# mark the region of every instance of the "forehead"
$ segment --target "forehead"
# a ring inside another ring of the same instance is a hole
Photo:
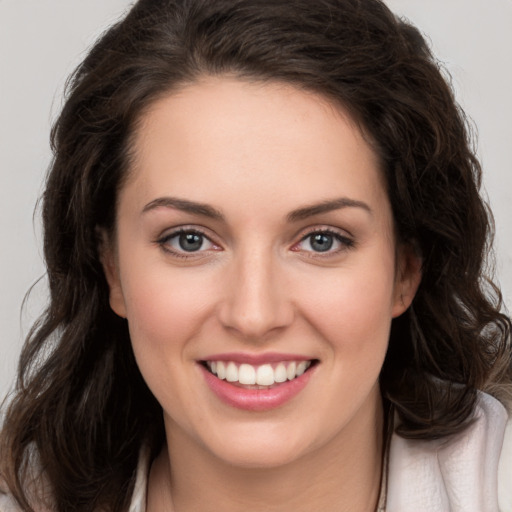
[[[233,194],[266,204],[277,201],[285,207],[294,208],[297,204],[329,199],[333,196],[366,196],[365,200],[382,200],[385,188],[377,156],[349,115],[320,95],[298,89],[288,84],[251,82],[224,77],[207,78],[157,100],[140,120],[134,140],[135,160],[127,187],[136,190],[141,201],[149,201],[158,195],[167,194],[203,202],[227,201]]]

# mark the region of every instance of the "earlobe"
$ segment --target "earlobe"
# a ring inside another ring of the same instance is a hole
[[[401,248],[397,268],[397,273],[395,285],[395,292],[394,303],[392,313],[393,318],[397,317],[404,313],[410,306],[415,296],[421,281],[422,275],[422,259],[417,253],[412,246],[409,245]]]
[[[126,319],[126,310],[119,272],[119,268],[114,247],[109,237],[105,231],[101,230],[98,237],[100,241],[99,244],[99,251],[100,259],[108,286],[109,286],[109,301],[111,309],[119,316]]]

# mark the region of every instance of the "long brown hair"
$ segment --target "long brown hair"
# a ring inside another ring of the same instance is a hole
[[[491,248],[492,218],[479,194],[481,176],[465,118],[419,31],[397,18],[378,0],[139,0],[124,19],[103,35],[69,81],[67,101],[52,133],[53,160],[43,197],[44,245],[50,292],[49,307],[30,333],[21,355],[16,392],[9,404],[1,436],[1,474],[24,510],[31,511],[25,486],[28,454],[35,452],[50,484],[56,511],[91,511],[99,508],[117,512],[127,510],[140,448],[146,444],[156,453],[164,439],[162,410],[147,388],[135,363],[126,322],[109,310],[107,286],[98,254],[98,230],[115,230],[116,197],[130,168],[133,134],[143,113],[158,98],[205,75],[231,74],[248,80],[283,81],[320,94],[348,109],[380,157],[400,242],[411,244],[423,259],[423,279],[412,307],[393,323],[388,354],[380,377],[383,396],[394,404],[402,422],[399,433],[406,437],[433,438],[461,431],[471,417],[478,389],[489,390],[504,400],[512,381],[510,319],[501,312],[501,294],[485,274],[485,257]]]

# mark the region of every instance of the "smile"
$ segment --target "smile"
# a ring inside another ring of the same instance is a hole
[[[209,371],[220,379],[232,383],[236,383],[246,386],[252,386],[253,389],[264,389],[275,384],[280,384],[294,379],[304,374],[307,369],[311,366],[312,361],[286,361],[275,363],[270,363],[259,365],[254,365],[245,363],[239,364],[233,361],[206,361],[206,365]]]
[[[248,362],[249,357],[222,357],[200,361],[199,367],[203,373],[207,386],[220,400],[229,406],[251,412],[266,411],[280,407],[290,401],[304,389],[319,366],[319,361],[315,359],[309,360],[302,358],[286,359],[275,355],[266,361],[261,358]]]

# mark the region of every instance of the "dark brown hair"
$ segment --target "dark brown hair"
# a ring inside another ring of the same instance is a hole
[[[399,242],[410,244],[423,257],[422,281],[412,307],[393,323],[388,354],[380,377],[383,396],[395,406],[402,422],[399,433],[410,438],[435,438],[460,431],[471,417],[478,388],[505,398],[512,380],[509,318],[501,313],[501,293],[485,276],[484,258],[490,249],[491,217],[479,195],[481,171],[474,153],[465,117],[419,31],[394,16],[380,0],[139,0],[123,20],[103,35],[71,78],[66,104],[51,134],[54,156],[43,199],[44,247],[51,296],[47,310],[28,337],[21,356],[17,389],[7,410],[1,438],[2,475],[24,510],[30,510],[26,491],[27,453],[37,453],[51,489],[57,511],[127,510],[140,448],[148,444],[155,454],[164,440],[162,410],[142,380],[133,356],[126,322],[109,310],[107,286],[98,254],[98,229],[114,230],[117,193],[130,167],[131,144],[138,120],[156,99],[203,76],[229,74],[246,80],[282,81],[322,95],[348,109],[380,157],[387,182]]]

